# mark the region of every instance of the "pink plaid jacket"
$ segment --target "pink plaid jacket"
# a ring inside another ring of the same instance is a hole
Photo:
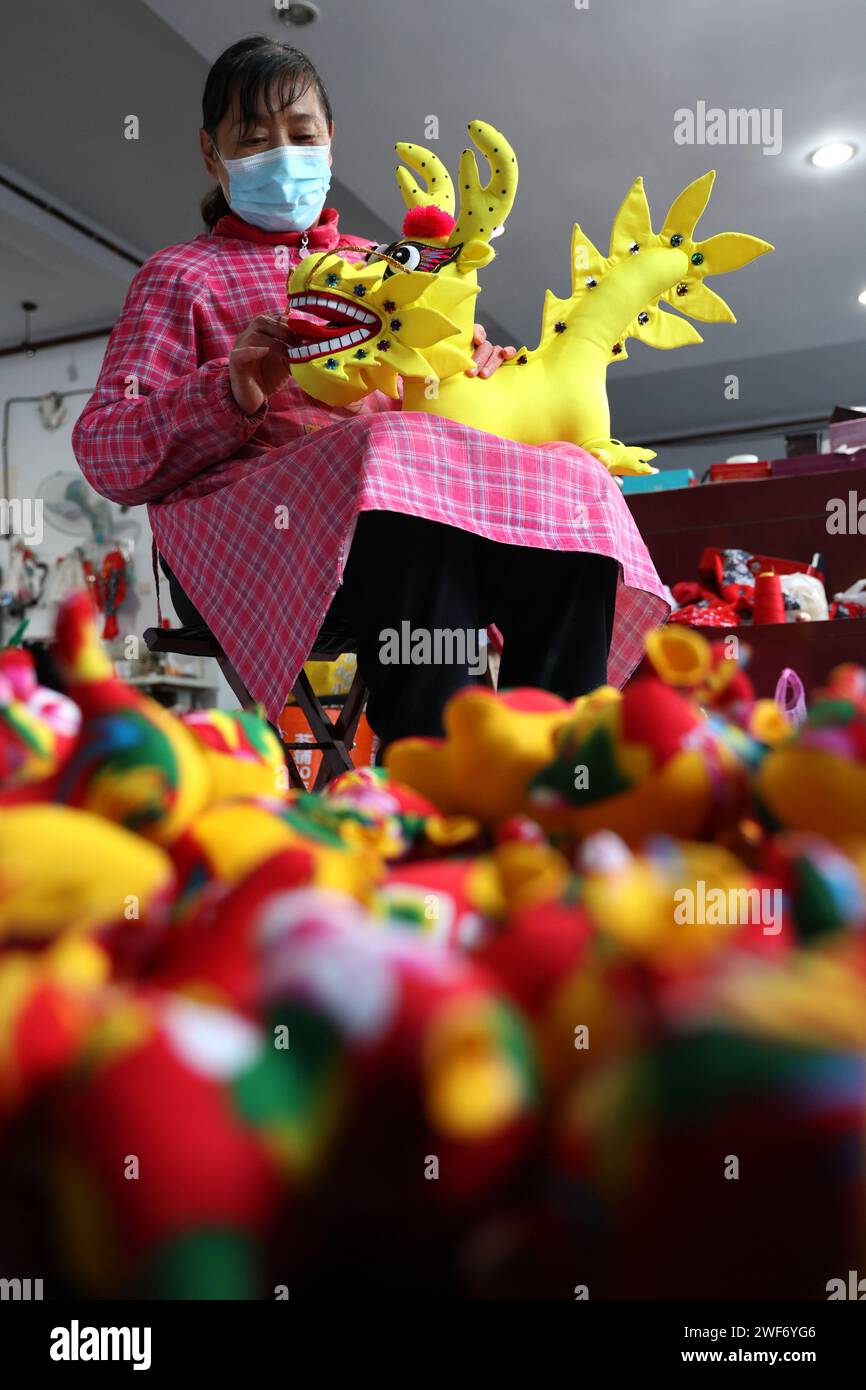
[[[72,444],[84,475],[98,492],[121,504],[147,504],[155,542],[253,694],[276,720],[338,586],[355,516],[365,509],[389,510],[437,520],[498,541],[544,548],[599,551],[622,565],[608,675],[612,684],[622,685],[641,657],[645,632],[665,618],[668,609],[659,579],[618,487],[600,462],[570,444],[528,447],[425,414],[404,412],[379,394],[351,409],[334,409],[311,400],[293,381],[253,416],[243,416],[231,396],[227,362],[233,341],[255,314],[284,312],[286,276],[299,251],[229,216],[212,232],[155,253],[135,276],[109,342],[95,391],[75,426]],[[340,234],[335,212],[326,209],[310,237],[311,248],[337,246],[350,259],[370,243]]]

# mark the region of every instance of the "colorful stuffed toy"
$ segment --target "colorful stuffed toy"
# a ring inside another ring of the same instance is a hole
[[[662,310],[662,303],[705,322],[735,322],[731,308],[703,283],[706,276],[735,270],[773,248],[765,241],[739,233],[718,234],[703,242],[694,241],[694,229],[708,201],[715,176],[711,171],[688,186],[674,202],[659,233],[654,233],[641,178],[636,181],[617,214],[606,258],[575,224],[571,249],[572,290],[567,300],[547,293],[538,348],[525,349],[487,380],[464,374],[470,364],[478,271],[494,257],[491,241],[501,231],[517,192],[517,164],[512,148],[500,133],[482,121],[471,121],[468,134],[491,166],[489,180],[482,185],[474,153],[464,150],[459,167],[460,208],[455,217],[455,187],[441,159],[423,146],[403,143],[395,147],[412,172],[398,167],[397,180],[408,207],[402,235],[363,265],[351,264],[332,253],[304,258],[290,276],[288,288],[289,327],[303,340],[287,349],[293,376],[309,395],[333,405],[346,405],[379,388],[397,399],[402,378],[402,409],[431,413],[528,444],[567,440],[594,454],[614,473],[648,473],[653,450],[626,446],[612,438],[605,380],[608,363],[625,359],[628,336],[662,349],[703,341],[687,320]]]
[[[591,1048],[580,1055],[588,1065],[558,1106],[548,1165],[547,1203],[533,1213],[525,1226],[525,1248],[513,1253],[517,1274],[511,1297],[562,1297],[562,1283],[593,1299],[730,1299],[826,1299],[829,1278],[862,1267],[864,1246],[859,1216],[866,1151],[863,1122],[866,1082],[862,1059],[863,1034],[845,1046],[813,1035],[805,997],[791,1013],[788,1037],[769,1037],[760,1003],[745,1028],[731,1015],[673,1010],[666,1018],[651,995],[631,1005],[656,1012],[655,1037],[637,1040],[604,1066],[595,1067]],[[773,991],[765,972],[748,966],[755,1004]],[[831,1009],[830,990],[811,991],[811,1005]],[[817,1195],[814,1203],[799,1203],[804,1190]]]
[[[846,854],[821,836],[805,832],[790,832],[767,838],[762,848],[762,862],[783,886],[798,939],[805,945],[822,944],[843,933],[862,934],[866,929],[866,839],[862,843],[859,860],[854,845],[850,844],[852,855]]]
[[[96,632],[92,605],[85,593],[74,594],[58,610],[55,650],[68,693],[81,708],[83,718],[78,738],[58,776],[54,797],[61,802],[95,812],[163,845],[171,844],[209,800],[212,786],[205,760],[192,733],[158,704],[119,680]]]
[[[294,1176],[283,1156],[298,1106],[298,1094],[269,1036],[235,1014],[170,995],[142,992],[118,998],[89,1036],[86,1057],[72,1075],[54,1111],[54,1184],[67,1277],[91,1296],[125,1295],[164,1298],[255,1298],[273,1294],[262,1282],[264,1241]]]
[[[41,952],[7,950],[4,942],[0,962],[0,1124],[16,1113],[38,1088],[61,1075],[65,1067],[71,1065],[106,1002],[99,990],[110,979],[111,963],[105,950],[95,940],[66,932]]]
[[[570,705],[542,692],[463,691],[447,707],[445,738],[392,744],[390,769],[348,771],[322,796],[284,790],[273,742],[256,717],[204,713],[181,721],[125,690],[102,660],[88,611],[73,605],[60,618],[60,654],[83,713],[79,740],[48,776],[24,783],[14,738],[0,785],[0,1118],[5,1146],[0,1225],[20,1208],[48,1280],[80,1297],[244,1298],[325,1294],[362,1258],[368,1287],[506,1296],[588,1296],[825,1297],[828,1279],[862,1265],[866,1009],[866,755],[866,673],[852,666],[832,672],[803,723],[774,702],[755,702],[736,665],[689,632],[668,630],[650,639],[650,668],[621,692],[602,687]],[[33,675],[26,662],[0,657],[0,698],[30,709]],[[802,1191],[821,1195],[803,1217]]]
[[[830,691],[830,697],[814,701],[807,718],[786,741],[773,748],[762,761],[755,780],[754,796],[766,824],[772,828],[811,831],[841,845],[848,836],[866,836],[866,709],[861,698],[839,697]]]
[[[79,734],[55,780],[43,793],[59,801],[91,810],[165,846],[173,844],[204,808],[238,797],[261,795],[277,799],[285,795],[289,784],[280,743],[262,716],[254,712],[195,711],[179,719],[119,679],[96,633],[93,610],[86,593],[78,593],[64,602],[58,615],[56,645],[59,664],[69,692],[83,712]]]
[[[727,739],[750,764],[756,766],[768,746],[785,741],[792,731],[792,720],[776,699],[756,699],[753,686],[746,669],[752,653],[746,644],[730,638],[710,643],[698,631],[668,623],[649,633],[646,639],[646,659],[661,679],[667,684],[690,695],[702,708],[719,716],[710,720],[720,738]],[[749,735],[750,742],[737,736],[737,728]]]
[[[335,888],[363,901],[369,899],[384,870],[384,862],[375,851],[342,834],[338,821],[319,798],[305,794],[289,804],[272,799],[237,799],[207,808],[188,826],[172,848],[172,857],[179,879],[177,911],[185,914],[210,884],[237,882],[273,855],[290,848],[305,849],[310,855],[310,883]],[[305,808],[310,802],[321,810],[318,817]]]
[[[474,818],[466,816],[442,816],[433,801],[396,781],[381,767],[361,767],[340,775],[327,787],[327,800],[349,816],[356,816],[361,827],[380,827],[382,846],[389,860],[430,858],[457,851],[465,853],[481,846],[481,827]],[[368,843],[372,837],[363,830]]]
[[[163,929],[176,886],[172,864],[162,849],[104,818],[82,810],[50,804],[33,804],[1,808],[0,818],[0,946],[40,946],[81,934],[98,935],[124,958],[139,959]]]
[[[288,1027],[293,1047],[316,1049],[312,1059],[320,1073],[329,1048],[339,1053],[355,1122],[345,1141],[345,1159],[360,1200],[392,1204],[392,1221],[404,1202],[416,1205],[427,1189],[431,1201],[483,1192],[511,1166],[534,1130],[538,1080],[531,1036],[519,1013],[501,996],[488,973],[464,957],[441,946],[433,948],[415,934],[398,927],[378,931],[359,905],[340,895],[301,890],[262,907],[258,932],[262,953],[262,976],[270,1027]],[[432,1157],[437,1162],[437,1182],[425,1183],[424,1172]],[[369,1151],[379,1155],[375,1177],[363,1155]],[[391,1138],[384,1149],[376,1135],[384,1123]]]
[[[547,827],[582,835],[605,829],[613,830],[631,845],[638,845],[646,835],[659,832],[695,839],[736,816],[745,801],[745,769],[739,756],[717,732],[697,707],[655,676],[642,676],[628,685],[621,698],[583,709],[573,723],[560,729],[554,760],[534,776],[526,792],[535,814]]]
[[[80,712],[71,700],[38,684],[32,654],[21,648],[11,646],[0,650],[0,787],[10,790],[47,779],[65,759],[74,741],[80,722]]]
[[[227,711],[212,709],[190,711],[181,716],[182,724],[192,732],[200,747],[210,776],[209,800],[211,804],[237,797],[256,796],[280,797],[289,787],[285,760],[280,741],[261,713],[250,711]]]
[[[566,725],[575,707],[554,696],[538,690],[514,690],[498,695],[483,688],[472,687],[457,693],[448,703],[444,715],[445,739],[410,738],[393,743],[386,752],[386,766],[391,776],[429,798],[446,814],[470,815],[488,827],[520,812],[534,813],[526,792],[531,778],[553,757],[555,734]]]

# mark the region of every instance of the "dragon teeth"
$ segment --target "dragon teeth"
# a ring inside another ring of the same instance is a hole
[[[377,322],[377,316],[362,306],[337,296],[331,296],[315,293],[303,293],[292,297],[291,303],[297,308],[317,308],[336,309],[363,324],[371,326]]]

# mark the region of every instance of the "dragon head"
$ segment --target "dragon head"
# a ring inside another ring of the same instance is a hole
[[[401,238],[370,251],[366,263],[354,264],[330,252],[302,260],[288,279],[288,322],[298,340],[288,351],[293,376],[310,395],[331,405],[347,405],[378,389],[397,399],[399,377],[440,380],[465,369],[471,362],[474,297],[478,291],[476,272],[496,254],[489,242],[499,233],[513,203],[517,184],[517,163],[509,143],[491,126],[475,120],[469,126],[471,139],[490,164],[490,180],[482,186],[474,151],[464,149],[459,164],[460,208],[455,216],[455,190],[447,169],[437,156],[420,145],[401,143],[394,147],[408,168],[398,167],[395,176],[408,209]]]

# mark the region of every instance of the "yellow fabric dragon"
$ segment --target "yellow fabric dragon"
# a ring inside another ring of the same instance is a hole
[[[566,300],[546,292],[540,341],[534,350],[523,349],[486,380],[464,374],[471,360],[477,273],[495,254],[490,242],[498,234],[514,202],[518,178],[515,154],[503,136],[487,123],[472,121],[469,135],[490,166],[490,179],[482,186],[474,152],[464,149],[459,166],[460,207],[456,217],[454,184],[440,158],[422,146],[402,143],[395,147],[407,168],[397,167],[397,180],[408,209],[401,238],[374,251],[365,264],[355,265],[330,252],[302,260],[288,279],[288,322],[299,338],[288,351],[293,376],[308,394],[331,405],[346,405],[379,388],[397,400],[402,377],[402,409],[436,414],[506,438],[534,445],[562,439],[583,447],[617,474],[649,473],[653,451],[612,439],[605,378],[609,362],[626,359],[625,340],[630,337],[661,349],[703,341],[689,321],[662,308],[663,303],[704,322],[736,322],[729,305],[704,284],[705,276],[733,271],[773,248],[768,242],[742,233],[722,233],[698,243],[694,229],[709,199],[715,176],[712,171],[695,180],[676,198],[659,233],[654,233],[642,179],[637,179],[620,207],[612,229],[609,256],[604,256],[576,224],[572,233],[572,292]]]

